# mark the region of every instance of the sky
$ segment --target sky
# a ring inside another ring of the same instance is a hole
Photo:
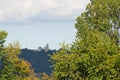
[[[47,44],[49,44],[50,48],[53,49],[58,49],[60,48],[59,43],[63,42],[67,43],[71,43],[75,39],[76,29],[74,28],[75,20],[85,9],[86,6],[89,2],[89,0],[0,0],[0,30],[5,30],[8,32],[8,36],[6,40],[6,44],[11,43],[12,43],[15,41],[19,41],[21,45],[21,48],[26,48],[35,49],[39,47],[39,46],[43,47]]]

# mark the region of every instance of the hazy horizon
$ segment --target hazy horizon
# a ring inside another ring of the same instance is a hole
[[[58,49],[60,48],[59,43],[65,42],[66,43],[71,43],[73,40],[74,42],[76,30],[74,27],[75,22],[71,21],[67,21],[69,22],[41,22],[34,24],[36,23],[32,24],[21,24],[17,25],[17,24],[2,25],[1,30],[6,30],[8,32],[8,36],[6,40],[6,44],[11,43],[13,43],[15,41],[19,41],[21,46],[21,48],[37,49],[37,48],[41,46],[42,47],[43,47],[47,44],[49,44],[50,49]],[[16,27],[17,26],[19,27]]]

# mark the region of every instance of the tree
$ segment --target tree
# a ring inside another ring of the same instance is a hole
[[[17,44],[17,42],[13,44],[9,44],[8,46],[4,47],[5,37],[6,39],[7,33],[4,31],[0,31],[0,43],[1,41],[0,46],[1,44],[0,51],[0,55],[2,66],[0,69],[0,80],[39,80],[39,79],[35,77],[33,70],[31,69],[31,65],[26,61],[22,59],[21,60],[18,56],[20,53],[20,47],[18,42]]]
[[[110,38],[107,34],[100,32],[97,30],[86,30],[90,32],[87,33],[87,31],[85,36],[85,33],[81,40],[78,39],[74,44],[72,47],[73,51],[78,54],[80,59],[78,60],[81,62],[78,62],[79,66],[77,67],[79,67],[77,71],[81,72],[82,74],[85,73],[85,74],[81,76],[83,80],[84,79],[88,79],[97,80],[99,79],[102,80],[106,79],[104,80],[114,79],[115,77],[115,80],[118,78],[115,74],[119,74],[115,68],[112,67],[116,66],[112,63],[111,65],[107,63],[111,60],[110,58],[119,53],[118,47]],[[114,72],[110,71],[112,70],[116,71]]]
[[[53,71],[53,75],[59,80],[119,80],[120,78],[120,65],[119,61],[120,63],[119,57],[120,59],[119,52],[119,45],[118,43],[119,39],[119,35],[118,31],[120,26],[120,4],[119,0],[91,0],[91,3],[88,4],[85,12],[83,12],[81,16],[77,18],[77,23],[76,21],[75,27],[77,30],[76,39],[71,45],[67,46],[63,46],[61,50],[53,55],[51,58],[54,64],[53,65],[54,69]]]
[[[49,76],[45,73],[42,73],[40,80],[56,80],[53,76]]]
[[[6,35],[7,37],[7,32],[3,31],[0,31],[0,55],[2,55],[3,50],[2,52],[3,48],[3,44],[5,41]]]
[[[4,49],[3,45],[4,41],[5,43],[5,39],[7,35],[8,34],[4,31],[0,31],[0,68],[4,67],[3,66],[2,57],[1,57],[3,53],[3,49],[4,51],[3,47]]]
[[[106,79],[113,79],[114,76],[116,80],[116,75],[110,74],[112,73],[111,69],[113,68],[114,72],[115,71],[119,71],[112,67],[116,66],[114,64],[110,65],[107,63],[112,56],[117,54],[118,52],[118,47],[109,37],[109,36],[96,30],[87,30],[85,31],[86,35],[84,33],[84,38],[83,36],[82,40],[77,39],[71,46],[71,47],[66,48],[62,47],[62,50],[61,50],[53,55],[51,58],[52,59],[54,63],[53,65],[54,69],[53,74],[59,80],[83,80],[90,79],[94,80],[99,79],[103,80],[103,76],[107,78]],[[115,72],[114,74],[118,74],[119,73]],[[108,75],[112,77],[110,77],[108,78]],[[89,33],[86,32],[87,31],[89,31]],[[108,67],[105,66],[107,65]]]
[[[83,12],[81,16],[77,18],[77,22],[76,27],[78,31],[78,32],[77,36],[79,33],[79,28],[80,30],[79,26],[81,26],[81,22],[83,24],[81,21],[82,18],[86,24],[89,25],[90,28],[92,29],[96,29],[102,32],[104,32],[110,36],[112,40],[116,41],[118,45],[119,38],[119,34],[118,30],[119,32],[120,22],[120,1],[118,0],[89,0],[92,2],[88,4],[86,8],[86,10],[87,11]]]

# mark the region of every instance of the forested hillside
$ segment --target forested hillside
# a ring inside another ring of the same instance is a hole
[[[33,70],[34,68],[35,73],[43,73],[44,72],[50,75],[53,68],[52,67],[51,68],[52,64],[50,61],[50,55],[51,55],[57,51],[55,50],[51,50],[45,51],[45,49],[40,49],[42,50],[37,49],[35,50],[29,49],[25,48],[27,49],[22,49],[21,51],[21,55],[20,53],[19,57],[24,59],[28,61],[29,63],[30,61],[30,65],[31,63]]]

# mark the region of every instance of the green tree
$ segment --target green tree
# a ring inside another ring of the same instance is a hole
[[[40,80],[56,80],[53,76],[49,76],[45,73],[42,73]]]
[[[22,59],[21,60],[18,56],[20,53],[20,47],[18,42],[17,42],[13,44],[9,44],[8,46],[4,47],[5,37],[6,39],[7,33],[4,31],[0,31],[0,42],[1,40],[0,46],[1,44],[0,51],[0,63],[2,63],[2,65],[0,67],[0,80],[39,80],[39,79],[35,77],[33,70],[31,69],[31,65],[26,61]]]
[[[91,29],[87,30],[89,32],[85,35],[84,33],[84,37],[81,38],[83,39],[78,40],[80,39],[76,40],[76,41],[72,47],[73,52],[77,53],[78,54],[80,59],[79,58],[80,62],[78,62],[79,66],[78,71],[82,73],[84,75],[80,76],[83,78],[81,79],[87,79],[96,80],[100,79],[101,80],[108,80],[116,78],[114,79],[116,80],[117,78],[116,74],[118,74],[117,70],[114,68],[115,66],[116,65],[112,64],[111,65],[106,62],[109,62],[110,58],[119,53],[118,47],[110,38],[107,34],[100,32],[97,30],[89,30]],[[114,72],[112,71],[113,69],[114,71]]]
[[[6,35],[7,37],[7,32],[3,31],[0,31],[0,55],[2,55],[3,50],[2,52],[3,48],[3,44],[5,41]]]
[[[4,49],[3,44],[5,41],[5,37],[6,39],[7,33],[4,31],[0,31],[0,68],[4,67],[3,66],[2,57],[1,57],[3,53]]]
[[[54,69],[53,71],[53,75],[59,80],[119,80],[120,78],[120,66],[119,43],[118,45],[119,37],[119,32],[118,32],[120,25],[120,4],[119,0],[91,0],[91,3],[88,4],[85,12],[83,12],[81,16],[77,18],[77,23],[76,21],[75,27],[77,30],[76,39],[68,48],[68,45],[64,45],[61,50],[54,54],[51,58],[54,64],[53,65]]]
[[[56,78],[59,80],[71,80],[80,79],[78,74],[80,73],[77,71],[75,70],[77,70],[77,66],[76,66],[78,62],[77,61],[79,56],[77,54],[71,53],[69,49],[70,49],[69,46],[63,43],[61,46],[63,48],[61,50],[51,56],[51,58],[54,64],[53,65],[54,69],[53,74],[55,77]]]
[[[80,30],[79,26],[81,26],[81,23],[83,24],[83,23],[89,25],[90,28],[92,29],[96,29],[100,31],[104,32],[110,36],[112,40],[116,41],[118,44],[119,38],[118,33],[120,25],[120,1],[118,0],[89,0],[92,2],[88,4],[86,8],[85,12],[83,12],[81,16],[77,18],[77,22],[76,27],[78,31],[78,32],[77,36],[79,33],[79,28]],[[82,18],[85,21],[83,22],[82,22],[81,21]]]
[[[86,27],[86,32],[86,36],[84,33],[84,37],[80,40],[78,39],[71,45],[72,46],[67,48],[67,47],[65,44],[66,48],[62,46],[62,49],[58,52],[54,54],[51,58],[52,59],[54,63],[53,65],[54,69],[53,74],[59,80],[84,80],[89,79],[93,80],[100,79],[100,80],[107,79],[114,79],[115,77],[115,80],[118,78],[116,74],[119,74],[119,70],[116,70],[114,67],[116,66],[113,64],[108,64],[109,61],[110,63],[111,57],[112,57],[118,53],[119,53],[118,48],[118,47],[109,37],[109,36],[104,33],[100,32],[97,30],[89,30],[88,31]],[[112,62],[115,62],[116,61],[113,59],[111,59],[115,61]],[[87,33],[87,31],[90,33]],[[113,73],[112,71],[113,69]]]

